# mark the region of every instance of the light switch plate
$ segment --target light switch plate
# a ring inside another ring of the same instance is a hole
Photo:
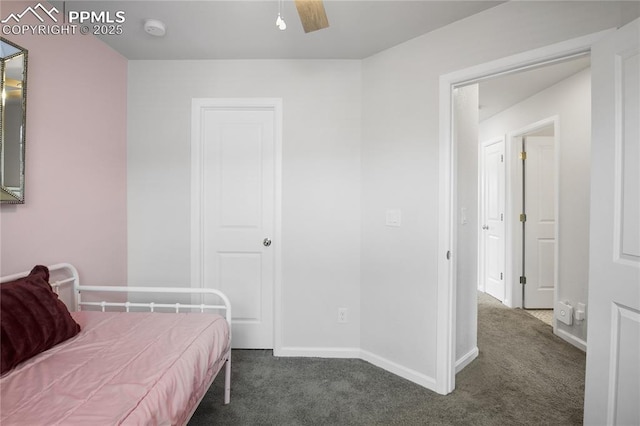
[[[397,209],[387,209],[386,214],[386,226],[395,227],[400,227],[401,225],[401,210]]]
[[[467,214],[467,208],[462,207],[460,213],[460,221],[461,225],[465,225],[468,223]]]

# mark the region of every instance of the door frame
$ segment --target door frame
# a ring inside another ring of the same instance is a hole
[[[274,111],[274,228],[272,248],[274,252],[273,302],[273,339],[274,345],[273,352],[276,357],[281,352],[282,346],[282,288],[281,284],[282,276],[282,140],[283,107],[281,98],[192,98],[191,133],[191,250],[190,254],[191,262],[191,287],[200,288],[204,286],[202,270],[204,266],[202,240],[202,185],[203,171],[200,138],[201,131],[199,127],[200,121],[196,113],[202,109],[226,111]]]
[[[456,266],[456,242],[458,225],[454,215],[457,211],[456,199],[457,149],[453,136],[453,105],[452,94],[455,87],[520,70],[552,63],[589,52],[592,45],[616,29],[612,28],[499,59],[449,73],[440,76],[439,89],[439,212],[437,305],[436,358],[436,392],[446,395],[455,389],[456,338],[455,327],[457,314],[455,309],[457,288]]]
[[[554,234],[556,246],[554,257],[554,277],[555,283],[553,305],[554,309],[557,299],[559,276],[559,255],[560,249],[559,230],[561,225],[559,215],[561,201],[560,196],[560,136],[559,117],[555,115],[530,124],[507,134],[505,149],[506,167],[506,216],[505,241],[509,245],[506,251],[505,274],[511,283],[507,287],[507,299],[511,303],[506,305],[512,308],[522,307],[522,288],[519,282],[522,252],[522,235],[520,223],[514,219],[521,213],[522,193],[521,189],[522,165],[518,157],[520,150],[515,144],[517,138],[525,136],[548,127],[554,127],[554,141],[555,161],[554,170],[556,174],[555,183],[555,208],[554,215],[556,224]],[[557,327],[553,320],[553,330],[555,335]]]

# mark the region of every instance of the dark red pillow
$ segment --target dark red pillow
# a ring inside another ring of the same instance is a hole
[[[74,321],[65,305],[53,291],[49,283],[49,271],[47,267],[39,265],[34,267],[28,276],[11,282],[0,284],[0,350],[1,354],[0,375],[20,363],[76,335],[80,330],[80,326]]]

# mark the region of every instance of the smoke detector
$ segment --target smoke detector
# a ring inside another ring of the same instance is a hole
[[[166,28],[165,24],[161,21],[154,19],[147,19],[144,23],[144,28],[145,32],[153,36],[160,37],[164,36],[166,32]]]

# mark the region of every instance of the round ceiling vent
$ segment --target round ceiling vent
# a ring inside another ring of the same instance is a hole
[[[166,32],[166,28],[165,24],[161,21],[154,19],[147,19],[144,23],[144,31],[153,36],[159,37],[164,36]]]

